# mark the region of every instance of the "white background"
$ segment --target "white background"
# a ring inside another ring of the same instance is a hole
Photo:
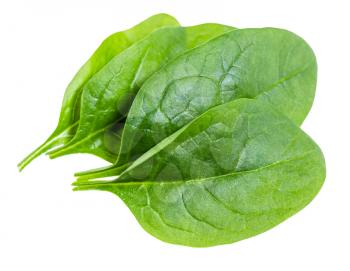
[[[40,1],[36,0],[20,1],[0,0],[0,158],[0,270],[6,271],[19,270],[66,270],[103,270],[270,270],[350,270],[350,174],[350,130],[350,89],[349,85],[350,73],[350,21],[348,1],[246,0],[242,1],[150,0],[100,1],[80,0]],[[77,70],[106,36],[114,32],[128,28],[149,16],[161,12],[173,14],[184,26],[207,22],[215,22],[233,25],[240,28],[271,26],[285,28],[299,34],[309,43],[316,53],[319,68],[317,93],[313,108],[302,127],[323,149],[327,163],[327,178],[323,188],[313,202],[302,211],[277,227],[258,236],[234,244],[202,249],[197,249],[163,243],[142,230],[124,204],[114,195],[103,192],[72,192],[70,184],[73,180],[72,173],[84,169],[104,165],[103,161],[88,155],[74,155],[52,160],[41,156],[19,175],[16,166],[20,159],[43,141],[55,127],[65,87]]]

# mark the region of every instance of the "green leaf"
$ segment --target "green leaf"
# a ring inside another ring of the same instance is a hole
[[[18,164],[19,169],[21,170],[33,160],[40,155],[58,146],[69,142],[74,135],[78,126],[80,115],[80,102],[82,89],[86,82],[103,67],[115,56],[119,54],[136,42],[142,39],[156,29],[165,26],[177,26],[178,22],[172,16],[165,14],[158,14],[151,17],[132,28],[128,30],[116,33],[106,38],[86,63],[81,67],[68,86],[63,99],[59,121],[56,129],[46,141],[39,147],[26,157],[23,161]]]
[[[57,149],[49,153],[51,158],[74,153],[87,153],[94,154],[108,161],[115,162],[119,150],[121,130],[119,123],[127,114],[134,97],[144,81],[163,65],[189,49],[208,40],[213,37],[220,35],[228,31],[233,31],[232,27],[216,24],[205,24],[186,28],[176,27],[166,27],[153,32],[144,39],[136,43],[114,58],[97,74],[84,86],[82,97],[79,127],[73,139],[62,147]]]
[[[207,23],[203,24],[186,27],[184,28],[186,33],[186,49],[192,49],[207,42],[212,39],[217,37],[221,35],[236,29],[235,27],[220,24],[212,23]]]
[[[100,72],[90,79],[84,87],[82,93],[79,125],[76,133],[71,141],[60,148],[50,153],[50,157],[53,158],[71,153],[82,152],[91,152],[98,151],[107,146],[104,141],[99,139],[104,139],[105,132],[110,126],[120,122],[124,118],[133,99],[141,84],[154,72],[163,64],[184,51],[185,45],[185,33],[181,27],[166,27],[155,31],[142,40],[136,43],[112,59]],[[105,149],[106,156],[101,155],[107,160],[110,160],[108,156],[109,150]]]
[[[253,98],[266,101],[288,117],[298,125],[302,123],[310,109],[314,98],[317,73],[316,59],[311,49],[304,40],[292,33],[284,30],[271,28],[245,29],[232,31],[191,50],[167,65],[150,78],[141,88],[132,105],[123,132],[120,153],[116,164],[110,167],[78,173],[79,179],[86,179],[118,175],[124,169],[123,165],[131,162],[162,140],[185,125],[199,115],[214,106],[240,98]]]
[[[102,190],[114,193],[124,201],[144,229],[161,240],[172,243],[196,247],[204,247],[235,242],[263,232],[277,225],[306,206],[318,192],[325,180],[325,165],[322,153],[316,144],[293,122],[265,102],[245,99],[239,99],[228,103],[211,108],[180,129],[166,138],[139,158],[115,180],[110,182],[76,182],[76,190]]]

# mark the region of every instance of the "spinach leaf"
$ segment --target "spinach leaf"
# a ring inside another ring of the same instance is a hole
[[[76,133],[71,141],[60,148],[50,153],[50,157],[54,158],[63,154],[78,152],[97,152],[96,154],[108,160],[108,149],[101,153],[106,144],[100,138],[104,139],[105,130],[125,117],[128,108],[136,92],[144,80],[164,63],[175,56],[184,51],[185,45],[184,30],[179,27],[166,27],[155,31],[143,39],[122,52],[110,61],[93,77],[87,82],[82,91],[80,115],[79,125]]]
[[[75,135],[71,141],[63,146],[49,153],[51,158],[74,153],[89,153],[97,155],[106,160],[115,162],[119,150],[121,130],[120,120],[126,116],[134,97],[144,81],[164,64],[189,49],[210,39],[211,38],[233,30],[232,27],[216,24],[205,24],[186,28],[176,27],[168,27],[157,30],[144,39],[136,43],[114,58],[98,73],[86,84],[83,90],[79,126]]]
[[[90,58],[80,69],[69,84],[66,90],[63,100],[58,124],[56,129],[44,143],[25,158],[18,166],[20,170],[21,170],[33,160],[40,155],[60,145],[65,144],[71,140],[77,129],[80,116],[80,103],[82,88],[90,78],[109,62],[114,57],[136,42],[142,39],[156,29],[165,26],[177,26],[178,22],[172,16],[165,14],[158,14],[151,17],[132,28],[128,30],[116,33],[106,38]]]
[[[86,179],[118,175],[131,162],[162,140],[210,108],[242,97],[253,98],[266,101],[288,117],[299,126],[308,113],[313,101],[315,91],[317,67],[315,57],[311,49],[304,40],[292,33],[284,30],[271,28],[262,29],[245,29],[232,31],[208,42],[184,54],[160,70],[143,85],[133,103],[127,118],[122,136],[120,153],[116,164],[110,167],[78,173],[79,179]]]
[[[323,155],[318,147],[298,126],[267,103],[257,100],[240,99],[209,109],[189,123],[166,138],[139,158],[114,181],[106,182],[75,182],[76,190],[89,190],[94,189],[112,192],[121,198],[130,209],[144,229],[161,240],[176,244],[198,247],[204,247],[235,242],[263,232],[275,226],[305,207],[319,191],[325,179],[325,167]]]

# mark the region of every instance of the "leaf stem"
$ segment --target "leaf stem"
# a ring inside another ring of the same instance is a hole
[[[62,138],[56,137],[49,137],[45,142],[28,155],[19,163],[18,162],[17,168],[18,166],[19,171],[21,171],[31,162],[36,158],[42,154],[63,143],[62,140]]]
[[[78,123],[79,122],[75,122],[64,130],[63,131],[59,129],[59,127],[56,128],[56,129],[46,141],[27,156],[16,166],[19,168],[19,171],[22,171],[29,163],[42,154],[47,152],[53,149],[70,141],[70,140],[73,136],[75,130],[73,130],[77,127]]]
[[[131,163],[128,163],[121,166],[117,167],[115,166],[117,165],[106,166],[108,167],[103,167],[91,170],[75,173],[76,178],[77,176],[77,181],[90,180],[98,178],[102,178],[116,176],[120,175],[130,164]]]

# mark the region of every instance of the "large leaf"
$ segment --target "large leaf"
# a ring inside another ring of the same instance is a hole
[[[57,149],[50,153],[51,158],[74,153],[89,153],[94,154],[114,163],[118,155],[121,130],[123,126],[120,122],[126,115],[137,92],[145,80],[163,65],[182,53],[210,39],[233,29],[232,27],[216,24],[204,24],[185,28],[177,27],[168,27],[157,30],[144,39],[136,43],[115,57],[96,74],[84,87],[82,96],[80,118],[79,126],[75,135],[72,140],[61,148]]]
[[[135,99],[129,112],[122,137],[120,153],[116,164],[110,167],[84,172],[77,175],[81,178],[93,178],[117,175],[131,162],[162,140],[185,125],[199,115],[214,106],[239,98],[253,98],[266,101],[288,117],[299,126],[309,111],[313,101],[315,91],[317,66],[315,57],[311,49],[304,40],[292,33],[281,29],[265,28],[263,29],[247,29],[231,31],[196,48],[183,55],[167,65],[153,76],[143,85]]]
[[[299,128],[290,120],[264,102],[245,99],[240,99],[210,109],[179,130],[172,134],[139,158],[113,182],[77,182],[76,190],[88,190],[93,189],[109,191],[119,196],[128,206],[144,229],[161,240],[172,243],[198,247],[229,243],[244,239],[268,230],[302,209],[313,199],[321,187],[325,177],[325,168],[323,155],[317,145]]]
[[[82,88],[88,80],[110,61],[114,57],[136,42],[142,39],[156,29],[165,26],[177,26],[178,22],[172,16],[165,14],[159,14],[151,17],[132,28],[128,30],[116,33],[106,38],[86,63],[81,67],[68,86],[63,99],[59,121],[56,129],[44,143],[25,158],[18,166],[20,171],[34,159],[43,153],[65,143],[69,142],[77,129],[80,116],[80,101]]]

